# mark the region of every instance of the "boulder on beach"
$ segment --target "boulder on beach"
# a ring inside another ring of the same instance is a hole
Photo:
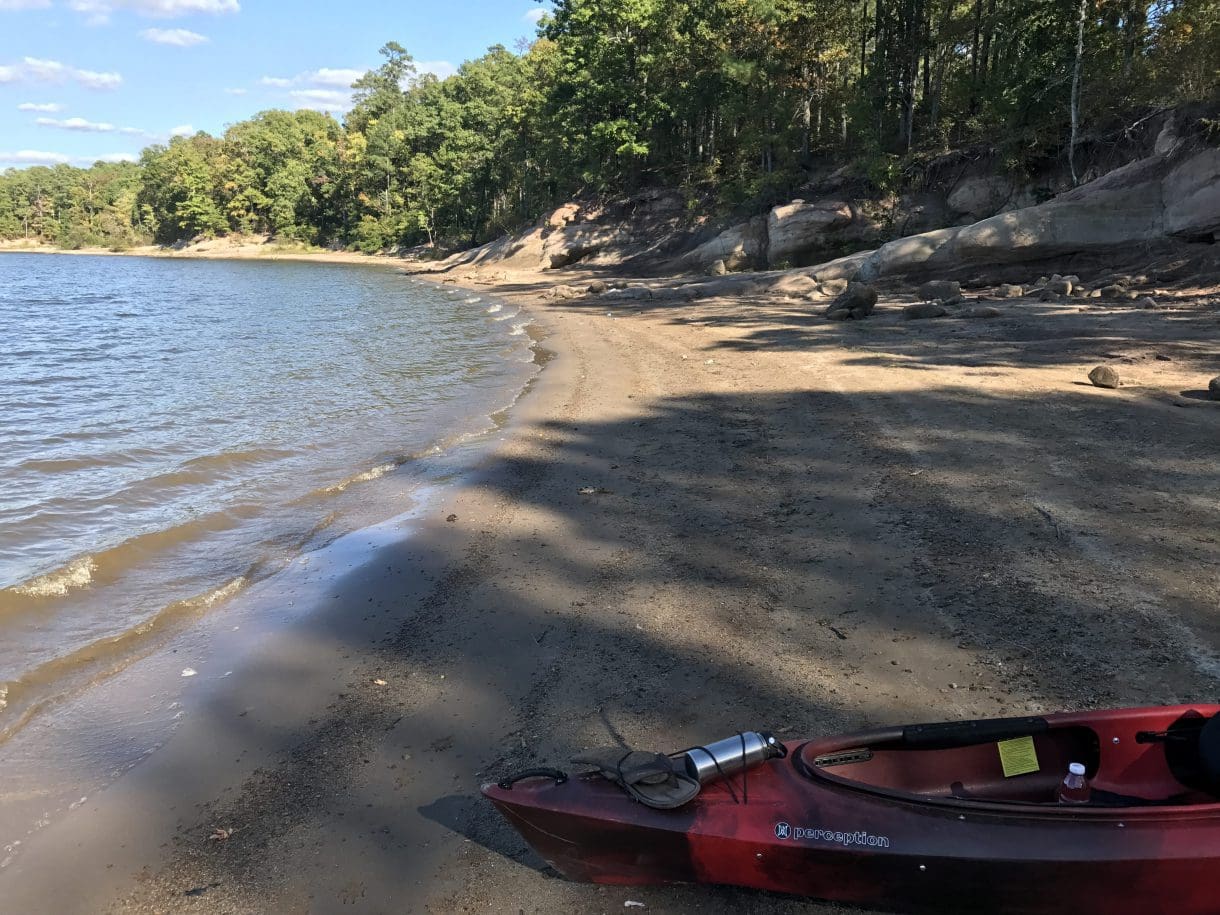
[[[1072,293],[1073,285],[1070,279],[1060,277],[1050,279],[1045,287],[1045,292],[1051,295],[1060,296],[1068,296]]]
[[[847,310],[852,318],[860,318],[867,317],[874,310],[878,297],[876,289],[869,284],[853,282],[848,284],[846,290],[832,302],[825,312],[826,317],[839,310]]]
[[[956,281],[942,280],[933,280],[921,284],[918,289],[918,293],[921,298],[928,301],[940,301],[960,298],[961,294],[960,283]]]
[[[1110,366],[1100,365],[1091,370],[1088,375],[1090,382],[1095,386],[1110,389],[1117,389],[1120,385],[1120,379],[1117,371]]]
[[[977,306],[965,309],[958,313],[958,317],[970,319],[984,319],[1000,317],[1002,314],[1001,310],[993,306]]]
[[[570,299],[582,297],[585,293],[580,289],[570,285],[563,284],[552,287],[547,297],[558,299]]]
[[[1211,398],[1214,400],[1220,401],[1220,376],[1211,379],[1209,383],[1208,390]]]
[[[728,272],[726,263],[724,259],[715,259],[709,266],[707,270],[708,275],[715,276],[724,276]]]
[[[1007,284],[1001,284],[997,290],[997,295],[1002,298],[1018,298],[1024,295],[1025,291],[1023,287],[1019,285]]]
[[[921,302],[906,306],[903,310],[903,317],[909,320],[927,319],[945,316],[949,312],[944,306],[937,302]]]
[[[605,281],[598,279],[591,282],[587,288],[587,290],[590,294],[599,295],[604,293],[609,289],[608,285]]]

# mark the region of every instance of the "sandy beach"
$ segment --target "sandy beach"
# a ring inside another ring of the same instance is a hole
[[[0,252],[68,256],[75,255],[152,257],[170,259],[279,260],[366,265],[383,265],[403,260],[400,256],[387,254],[370,255],[348,250],[328,250],[290,242],[280,244],[266,236],[245,236],[236,235],[196,241],[188,245],[172,246],[149,244],[118,250],[95,247],[72,249],[34,242],[28,239],[0,240]]]
[[[1002,303],[997,319],[907,322],[884,300],[870,322],[824,322],[806,302],[772,296],[621,302],[543,299],[551,283],[527,275],[490,289],[531,309],[549,361],[466,482],[443,492],[407,536],[352,544],[307,620],[261,642],[157,754],[29,839],[0,874],[0,908],[14,912],[612,912],[635,900],[658,912],[834,912],[818,903],[716,887],[604,888],[567,882],[548,870],[479,796],[479,784],[523,767],[564,762],[580,748],[622,742],[667,751],[758,726],[790,738],[890,723],[1211,699],[1220,676],[1219,470],[1220,406],[1200,394],[1216,367],[1217,305],[1196,299],[1160,312],[1066,301]],[[1087,369],[1103,360],[1119,366],[1126,384],[1115,392],[1087,385]]]

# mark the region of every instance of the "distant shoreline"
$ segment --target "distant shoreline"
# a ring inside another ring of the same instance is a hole
[[[317,249],[282,247],[259,237],[243,237],[237,240],[225,237],[202,242],[178,250],[162,245],[144,245],[121,251],[98,247],[68,249],[52,245],[7,241],[0,241],[0,253],[20,253],[50,255],[133,256],[169,259],[266,260],[317,262],[383,266],[389,264],[419,264],[418,259],[390,254],[366,254],[350,251],[332,251]]]

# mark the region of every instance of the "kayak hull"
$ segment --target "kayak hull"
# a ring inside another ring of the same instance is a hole
[[[947,797],[931,800],[861,789],[845,779],[812,778],[802,762],[821,750],[867,744],[885,731],[790,746],[790,757],[753,767],[745,780],[709,784],[695,801],[676,811],[659,811],[637,804],[604,778],[581,776],[562,784],[534,778],[507,789],[488,785],[483,791],[545,860],[570,879],[606,884],[710,883],[735,885],[892,910],[1032,912],[1088,911],[1205,913],[1220,911],[1220,805],[1204,803],[1074,810],[1031,803],[1003,804]],[[1184,708],[1114,712],[1109,726],[1098,716],[1047,716],[1054,728],[1087,728],[1114,749],[1109,755],[1130,770],[1154,747],[1136,747],[1135,730],[1162,728],[1188,710]],[[1105,784],[1105,767],[1095,765],[1097,782]],[[1214,714],[1220,708],[1191,707],[1190,711]]]

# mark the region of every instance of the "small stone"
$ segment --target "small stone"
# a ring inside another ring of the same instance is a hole
[[[1145,296],[1136,300],[1135,305],[1140,308],[1151,310],[1159,308],[1158,303],[1151,296]]]
[[[944,306],[936,302],[923,302],[910,305],[903,309],[903,315],[907,320],[926,319],[945,316],[948,312]]]
[[[923,283],[918,290],[918,295],[923,299],[929,301],[937,301],[950,300],[960,297],[961,293],[960,283],[956,281],[934,280]]]
[[[1022,296],[1025,292],[1024,288],[1020,285],[1006,284],[1001,284],[997,290],[997,295],[1002,298],[1017,298]]]
[[[1046,291],[1053,295],[1062,296],[1067,296],[1071,294],[1073,287],[1072,282],[1065,278],[1052,278],[1046,285]]]
[[[1220,375],[1210,380],[1208,388],[1211,399],[1220,401]]]
[[[1095,386],[1110,389],[1115,389],[1119,387],[1120,381],[1117,371],[1110,366],[1101,365],[1094,368],[1089,372],[1088,377],[1091,383]]]
[[[599,295],[605,293],[609,288],[607,283],[602,280],[593,280],[589,285],[587,290],[590,294]]]
[[[959,317],[970,319],[983,319],[1000,317],[1002,314],[1001,310],[992,306],[977,306],[964,310],[959,313]]]
[[[1111,284],[1103,287],[1099,290],[1099,295],[1109,298],[1117,298],[1124,294],[1127,290],[1122,286],[1118,284]]]

